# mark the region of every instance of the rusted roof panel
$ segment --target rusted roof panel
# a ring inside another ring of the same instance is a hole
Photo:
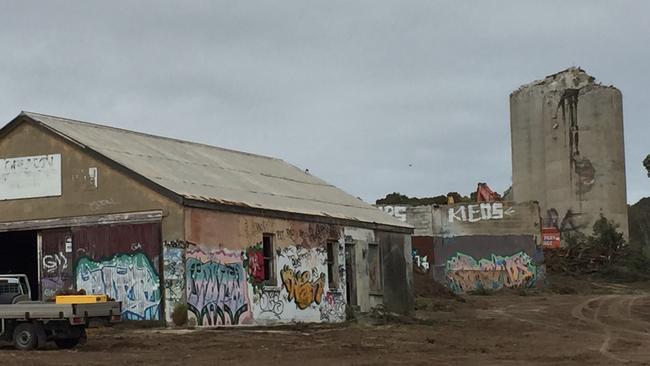
[[[138,174],[179,195],[194,200],[312,215],[323,216],[408,228],[410,226],[384,213],[376,208],[324,181],[280,159],[230,150],[202,144],[156,136],[95,124],[29,112],[22,112],[26,116],[59,134],[91,149]]]

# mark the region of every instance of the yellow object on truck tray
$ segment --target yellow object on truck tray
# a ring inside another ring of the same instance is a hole
[[[63,295],[57,296],[55,300],[56,304],[86,304],[106,302],[108,301],[107,295]]]

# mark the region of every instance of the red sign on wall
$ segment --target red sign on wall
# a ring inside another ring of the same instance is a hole
[[[561,235],[559,229],[552,227],[547,227],[542,229],[542,233],[543,245],[546,248],[559,248],[561,243]]]

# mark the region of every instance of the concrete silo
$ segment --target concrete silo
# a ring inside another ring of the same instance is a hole
[[[627,238],[628,230],[622,105],[622,93],[614,87],[601,85],[580,68],[571,68],[519,88],[510,95],[513,179],[512,196],[515,201],[539,201],[544,227],[556,227],[564,236],[575,230],[590,234],[594,222],[602,215],[617,222]]]

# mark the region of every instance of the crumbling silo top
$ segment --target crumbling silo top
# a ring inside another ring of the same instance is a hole
[[[569,68],[554,74],[546,76],[544,79],[535,81],[521,86],[518,89],[511,93],[512,96],[527,90],[542,88],[546,91],[550,92],[571,89],[580,89],[586,86],[601,86],[601,84],[596,81],[595,77],[589,75],[581,67],[569,67]]]

